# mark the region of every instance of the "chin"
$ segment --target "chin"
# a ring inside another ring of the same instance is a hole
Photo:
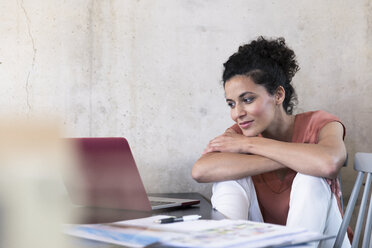
[[[258,133],[253,130],[242,130],[244,136],[251,137],[259,136],[258,135]]]

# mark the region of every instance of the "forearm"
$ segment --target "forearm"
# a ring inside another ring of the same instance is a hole
[[[343,147],[328,146],[327,144],[312,144],[292,143],[284,142],[268,139],[260,138],[259,142],[248,144],[249,148],[247,150],[254,154],[260,155],[271,159],[283,164],[289,168],[300,173],[315,176],[330,178],[336,177],[346,157],[346,149]]]
[[[286,167],[277,162],[262,156],[246,154],[224,152],[214,152],[212,153],[208,153],[202,156],[194,165],[192,171],[192,175],[195,180],[199,182],[213,182],[229,180],[236,180],[242,178],[280,169],[285,168]]]

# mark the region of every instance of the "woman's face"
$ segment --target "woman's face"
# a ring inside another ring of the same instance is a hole
[[[253,82],[251,78],[246,76],[238,75],[233,77],[225,83],[225,94],[227,103],[231,109],[231,117],[239,126],[245,136],[256,136],[266,130],[274,120],[276,108],[275,96],[269,94],[264,87]]]

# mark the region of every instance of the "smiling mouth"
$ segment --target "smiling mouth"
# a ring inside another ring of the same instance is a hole
[[[250,127],[252,125],[253,121],[254,120],[250,121],[240,122],[239,125],[242,129],[246,129]]]

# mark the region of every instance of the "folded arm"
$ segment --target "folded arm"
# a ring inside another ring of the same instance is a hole
[[[277,162],[259,155],[246,154],[226,152],[211,152],[203,155],[195,164],[192,170],[192,177],[199,182],[213,182],[230,180],[234,180],[267,172],[280,169],[286,167]]]
[[[301,173],[316,176],[330,178],[335,178],[346,158],[346,151],[343,139],[343,128],[341,124],[337,122],[330,122],[321,129],[317,144],[308,144],[284,142],[260,137],[248,137],[232,132],[227,132],[211,141],[205,151],[205,154],[195,163],[192,173],[193,178],[199,182],[208,182],[237,179],[262,173],[277,170],[286,167]]]
[[[252,153],[268,157],[278,162],[283,164],[293,170],[304,174],[327,178],[336,178],[346,158],[346,149],[343,140],[343,126],[338,122],[331,122],[322,128],[319,134],[318,143],[316,144],[291,143],[261,138],[260,140],[252,140],[252,143],[247,142],[247,149]]]

